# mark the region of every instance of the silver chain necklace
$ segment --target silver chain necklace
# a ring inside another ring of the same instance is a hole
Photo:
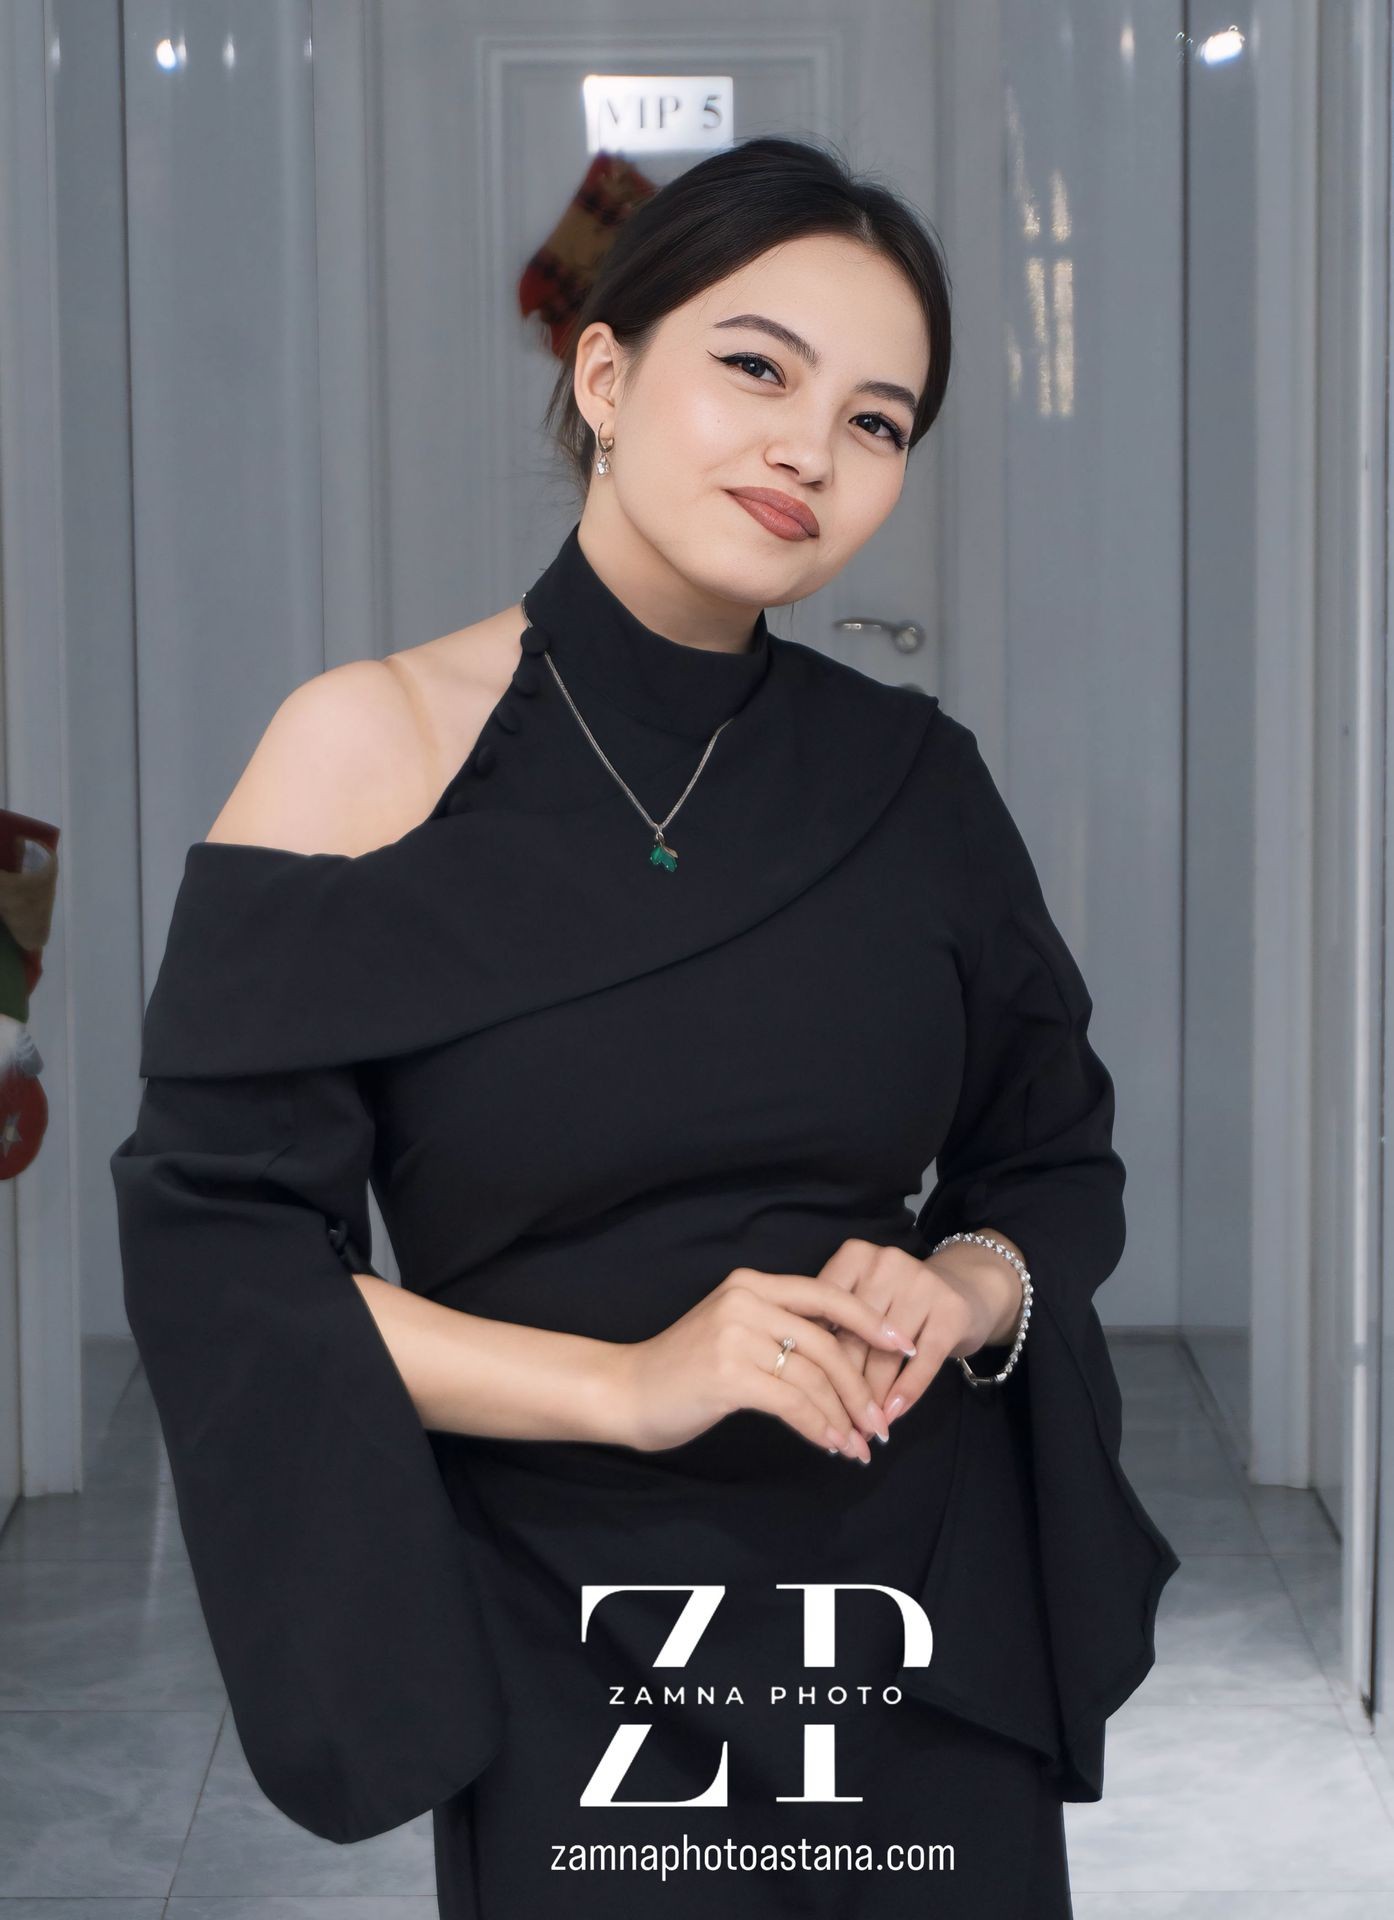
[[[648,857],[651,864],[670,872],[676,872],[678,855],[664,837],[663,829],[669,824],[692,790],[708,759],[717,738],[732,716],[718,726],[708,742],[696,769],[679,799],[660,823],[652,819],[606,755],[576,706],[552,658],[550,650],[544,649],[543,655],[562,693],[590,743],[608,770],[654,833],[654,840]]]

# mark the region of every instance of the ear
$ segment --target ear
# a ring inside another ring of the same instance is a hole
[[[612,417],[618,399],[623,352],[607,322],[595,321],[586,328],[577,345],[573,383],[573,391],[579,411],[594,432],[597,424]]]

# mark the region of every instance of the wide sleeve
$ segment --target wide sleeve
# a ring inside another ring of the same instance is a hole
[[[1048,1653],[1059,1712],[1064,1797],[1095,1800],[1101,1796],[1105,1720],[1137,1686],[1155,1661],[1154,1624],[1160,1593],[1181,1562],[1143,1507],[1121,1468],[1122,1399],[1095,1302],[1099,1289],[1119,1265],[1125,1244],[1124,1165],[1113,1144],[1115,1083],[1089,1038],[1093,1004],[1078,966],[1047,908],[1031,857],[969,729],[958,723],[953,779],[960,839],[965,1050],[959,1100],[935,1163],[936,1183],[916,1222],[929,1247],[950,1232],[995,1227],[1021,1247],[1034,1287],[1032,1316],[1018,1365],[1001,1386],[964,1387],[969,1396],[1003,1395],[1022,1446],[1035,1533]],[[986,1346],[968,1362],[979,1375],[997,1372],[1011,1349]]]
[[[249,1768],[267,1797],[292,1820],[323,1838],[346,1843],[381,1833],[436,1805],[484,1770],[502,1740],[503,1700],[459,1515],[443,1483],[429,1437],[352,1272],[371,1270],[367,1180],[374,1128],[353,1067],[215,1077],[148,1076],[133,1129],[112,1154],[126,1310],[163,1428],[183,1534],[203,1611]]]

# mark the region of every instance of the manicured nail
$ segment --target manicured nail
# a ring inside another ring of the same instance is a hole
[[[917,1349],[913,1342],[909,1342],[892,1327],[886,1324],[883,1328],[883,1334],[900,1346],[903,1353],[908,1357],[915,1357]]]
[[[844,1451],[848,1444],[848,1437],[829,1423],[827,1430],[828,1437],[834,1444],[828,1451],[837,1452]]]
[[[867,1403],[866,1416],[873,1428],[878,1439],[883,1440],[888,1438],[886,1415],[876,1401],[872,1400]]]
[[[903,1395],[896,1394],[886,1407],[885,1412],[887,1423],[894,1419],[905,1403]]]

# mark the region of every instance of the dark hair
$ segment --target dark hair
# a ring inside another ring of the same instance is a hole
[[[642,202],[623,222],[569,329],[563,359],[543,421],[584,501],[589,486],[594,455],[592,431],[577,407],[574,392],[575,348],[589,324],[602,319],[637,363],[662,317],[774,246],[807,235],[832,234],[859,240],[900,267],[922,303],[930,344],[929,374],[910,433],[910,449],[928,432],[942,406],[951,366],[950,283],[936,233],[908,202],[869,174],[855,175],[837,148],[779,136],[760,136],[735,144],[695,164]]]

